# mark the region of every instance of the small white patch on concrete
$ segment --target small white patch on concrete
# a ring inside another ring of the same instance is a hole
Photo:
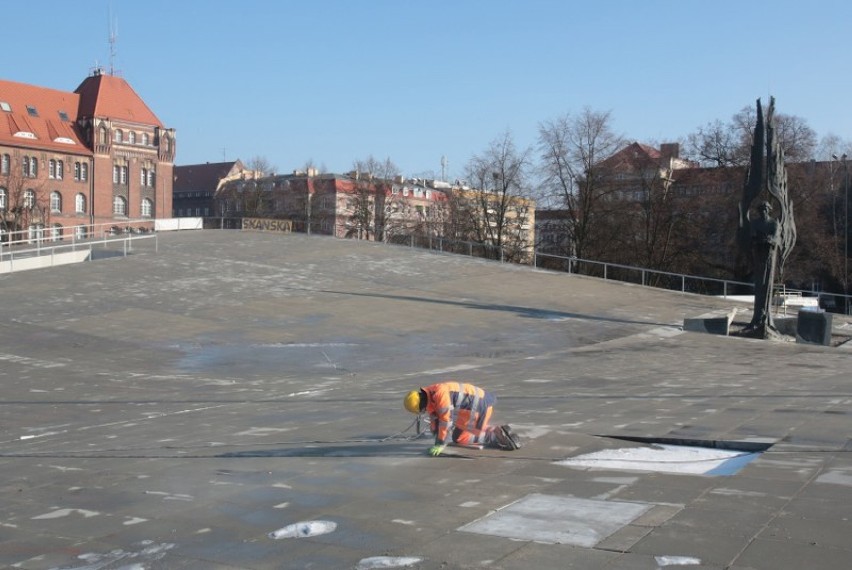
[[[481,503],[477,501],[469,501],[462,503],[458,506],[468,508],[477,506]]]
[[[88,518],[100,515],[100,512],[81,509],[66,508],[62,509],[57,509],[48,513],[32,517],[32,520],[40,520],[62,518],[75,513],[82,515],[84,518]]]
[[[288,484],[284,483],[276,483],[272,485],[272,487],[277,488],[292,489],[292,486]]]
[[[0,521],[0,526],[2,526],[12,528],[18,528],[18,525],[12,523],[8,523]]]
[[[87,564],[83,566],[68,567],[68,570],[99,570],[105,568],[117,567],[123,570],[143,570],[147,567],[146,563],[155,562],[165,557],[168,550],[174,548],[175,544],[171,543],[154,544],[153,541],[147,540],[140,543],[141,550],[135,552],[118,549],[105,553],[87,553],[79,555],[79,559]],[[141,558],[145,562],[134,562],[127,564],[115,565],[127,560],[137,560]]]
[[[409,525],[413,525],[416,523],[413,521],[409,520],[397,519],[393,519],[391,522],[398,524]]]
[[[376,557],[371,557],[360,560],[356,567],[356,570],[366,570],[390,568],[400,568],[412,566],[422,561],[422,559],[417,557],[396,557],[378,556]]]
[[[620,485],[629,485],[633,484],[638,481],[638,477],[595,477],[591,480],[594,482],[611,484]]]
[[[292,538],[302,538],[316,536],[333,532],[337,526],[336,522],[328,521],[323,521],[307,521],[295,523],[269,533],[268,536],[273,539]]]
[[[765,497],[766,493],[754,491],[747,491],[735,489],[717,488],[710,491],[711,494],[726,496],[753,497]]]
[[[203,528],[196,531],[195,534],[199,535],[201,534],[205,534],[210,532],[213,530],[210,528]]]
[[[528,379],[522,380],[522,382],[527,383],[535,383],[539,384],[550,383],[553,381],[549,379],[542,379],[530,378]]]
[[[819,476],[816,480],[817,483],[826,483],[847,486],[852,486],[852,474],[846,470],[838,470],[830,470],[829,472]]]
[[[280,428],[258,427],[253,427],[245,431],[238,432],[234,435],[241,436],[263,436],[272,435],[272,434],[290,431],[291,428]]]
[[[435,375],[440,375],[462,371],[476,369],[480,367],[479,365],[471,364],[464,364],[456,366],[438,369],[429,370],[410,374],[407,376]]]
[[[720,467],[727,461],[743,456],[745,452],[707,448],[669,445],[656,445],[649,447],[637,447],[603,450],[556,462],[556,464],[565,466],[614,470],[644,471],[689,474],[704,474]]]
[[[693,557],[677,556],[656,556],[655,558],[657,565],[662,567],[667,566],[699,565],[701,564],[701,560]]]
[[[284,502],[279,504],[273,506],[273,508],[279,509],[283,509],[286,508],[291,504],[288,502]]]
[[[648,511],[652,505],[640,503],[615,502],[536,494],[532,494],[468,525],[460,526],[459,531],[553,544],[567,544],[585,547],[591,547]]]
[[[184,494],[174,494],[166,492],[150,491],[145,491],[144,494],[151,495],[155,495],[162,496],[166,500],[193,501],[194,501],[194,497],[190,495]]]
[[[65,472],[70,471],[83,471],[83,469],[82,468],[54,465],[50,465],[47,467],[54,469]]]
[[[138,517],[132,517],[122,523],[123,525],[128,526],[138,524],[145,522],[149,519],[146,519]]]

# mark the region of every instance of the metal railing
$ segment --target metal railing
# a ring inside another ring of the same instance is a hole
[[[708,277],[670,272],[620,264],[545,253],[534,248],[509,248],[476,242],[453,240],[435,235],[408,233],[395,228],[384,231],[371,227],[369,239],[389,244],[428,249],[442,252],[459,254],[505,262],[524,264],[546,269],[664,289],[726,298],[753,295],[754,284],[730,279]],[[794,289],[779,284],[774,293],[774,297],[784,300],[791,295],[806,299],[817,299],[820,307],[826,310],[839,313],[848,313],[852,305],[852,295],[839,293]],[[338,224],[331,229],[314,222],[307,223],[303,220],[293,220],[293,232],[320,235],[329,235],[339,238],[349,238],[350,226]],[[206,227],[239,228],[238,218],[231,218],[231,223],[226,226],[224,217],[216,226],[210,225]],[[377,235],[383,238],[376,240]]]
[[[133,251],[134,243],[140,240],[153,240],[155,253],[158,251],[158,235],[150,230],[137,228],[136,223],[128,222],[123,225],[111,224],[83,225],[64,229],[66,233],[58,233],[49,228],[34,231],[28,230],[6,233],[0,241],[0,272],[10,273],[32,265],[24,261],[36,258],[50,257],[50,262],[41,267],[53,267],[61,254],[79,251],[89,251],[89,260],[107,257],[127,256]]]

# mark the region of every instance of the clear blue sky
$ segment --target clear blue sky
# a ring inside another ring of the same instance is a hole
[[[111,20],[117,36],[114,66],[167,126],[178,130],[178,165],[263,156],[285,174],[310,160],[332,172],[346,172],[358,158],[392,159],[405,174],[441,173],[441,156],[448,157],[448,178],[460,176],[464,163],[509,129],[519,148],[534,145],[539,123],[586,107],[611,112],[616,132],[648,144],[675,140],[716,119],[724,121],[759,97],[775,96],[778,112],[803,118],[821,137],[830,134],[852,140],[852,116],[849,112],[852,6],[848,1],[662,0],[603,0],[592,2],[561,0],[114,0],[5,2],[2,7],[4,54],[0,77],[72,92],[97,64],[109,69]]]

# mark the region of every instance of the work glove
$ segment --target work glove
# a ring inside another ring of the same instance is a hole
[[[441,454],[445,448],[445,445],[435,445],[429,448],[428,452],[431,456],[435,457]]]

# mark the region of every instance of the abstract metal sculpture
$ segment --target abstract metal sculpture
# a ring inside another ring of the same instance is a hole
[[[777,139],[774,110],[775,102],[772,96],[765,121],[760,99],[757,100],[757,117],[749,167],[739,208],[738,240],[740,247],[751,252],[755,292],[753,318],[742,334],[763,339],[776,338],[780,336],[772,321],[771,308],[776,275],[783,275],[783,265],[795,245],[796,239],[796,229],[793,214],[793,206],[788,191],[783,151]],[[750,213],[751,205],[762,196],[762,200],[758,208],[760,216],[753,220]],[[770,217],[773,200],[779,205],[779,215],[777,219]]]

